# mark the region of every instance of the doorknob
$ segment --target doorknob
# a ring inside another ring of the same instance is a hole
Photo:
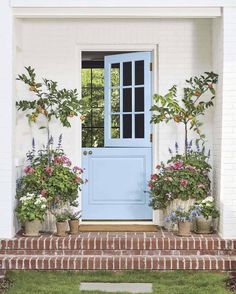
[[[86,156],[87,155],[87,151],[85,151],[82,153]]]
[[[91,150],[87,153],[90,155],[93,153]]]

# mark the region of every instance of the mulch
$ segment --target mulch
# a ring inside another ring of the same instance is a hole
[[[4,278],[0,278],[0,293],[3,293],[7,290],[12,286],[12,281],[6,277],[2,277]]]

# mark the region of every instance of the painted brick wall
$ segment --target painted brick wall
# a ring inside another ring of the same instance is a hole
[[[215,42],[213,42],[215,65],[218,69],[220,76],[220,80],[218,92],[218,103],[216,109],[214,128],[215,128],[214,135],[215,175],[214,173],[215,185],[217,189],[218,200],[221,210],[220,231],[223,237],[227,238],[236,237],[236,198],[235,194],[236,190],[236,119],[235,115],[236,107],[236,86],[236,14],[236,8],[224,8],[223,13],[223,19],[215,20],[214,25],[214,38]]]
[[[179,19],[111,20],[99,20],[94,20],[26,20],[22,21],[18,34],[19,43],[18,62],[17,72],[22,72],[24,65],[31,65],[35,67],[40,76],[44,76],[57,80],[61,86],[72,87],[78,87],[76,45],[95,44],[158,44],[158,88],[159,93],[165,94],[168,88],[175,84],[183,86],[186,78],[212,69],[211,41],[212,29],[211,20],[203,19]],[[183,128],[163,124],[156,130],[155,155],[155,161],[164,160],[169,156],[168,147],[173,146],[175,141],[180,142],[183,135]],[[21,162],[25,153],[30,147],[30,138],[39,134],[38,127],[34,126],[31,131],[22,115],[18,115],[16,132],[17,144],[16,156]],[[80,161],[78,152],[80,137],[77,120],[69,130],[64,130],[64,147],[66,151],[72,158],[74,162]],[[212,109],[204,119],[205,123],[204,131],[207,135],[209,148],[212,149],[212,132],[213,110]],[[17,87],[17,97],[23,97],[26,91],[18,82]],[[52,131],[55,137],[61,132],[56,124],[52,126]],[[41,143],[46,137],[41,130]],[[74,144],[70,143],[73,137]]]
[[[13,195],[14,187],[13,158],[12,129],[13,125],[12,120],[13,113],[12,108],[12,53],[12,27],[11,12],[8,6],[8,1],[4,1],[1,3],[0,16],[0,37],[1,41],[0,68],[0,85],[1,89],[0,94],[0,139],[0,194],[0,236],[10,237],[14,234],[13,225],[13,213],[14,197]]]

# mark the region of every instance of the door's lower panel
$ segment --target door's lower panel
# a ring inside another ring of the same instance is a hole
[[[88,179],[88,183],[83,187],[82,210],[83,219],[96,220],[150,220],[152,217],[152,211],[149,205],[149,195],[147,192],[147,182],[151,172],[151,148],[87,148],[82,151],[87,151],[88,155],[83,156],[83,165],[86,171],[84,176]],[[92,155],[88,152],[92,150]]]

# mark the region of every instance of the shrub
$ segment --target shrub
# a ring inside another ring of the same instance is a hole
[[[203,152],[193,151],[188,151],[188,155],[174,155],[166,164],[162,163],[156,167],[157,169],[157,173],[153,174],[149,183],[151,199],[150,205],[155,209],[163,209],[167,207],[169,203],[175,199],[179,199],[183,200],[194,199],[198,201],[206,198],[210,191],[210,180],[208,174],[211,168],[207,162],[208,156],[205,156]]]

